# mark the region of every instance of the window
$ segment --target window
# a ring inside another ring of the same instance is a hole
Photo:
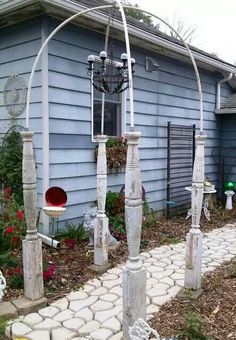
[[[125,121],[124,117],[125,107],[124,108],[125,102],[125,92],[118,94],[105,94],[104,122],[104,134],[111,137],[114,136],[122,136],[125,131]],[[102,93],[97,90],[92,86],[91,87],[92,94],[91,98],[92,102],[91,104],[92,110],[91,109],[92,115],[92,120],[91,118],[92,125],[91,130],[92,128],[92,141],[96,141],[96,135],[101,134],[101,121],[102,99]]]

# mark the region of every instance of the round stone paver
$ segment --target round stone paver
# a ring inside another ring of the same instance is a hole
[[[87,323],[78,330],[78,333],[82,335],[86,335],[91,333],[92,332],[96,330],[100,327],[100,322],[93,320]]]
[[[69,306],[69,307],[72,311],[77,312],[82,309],[86,307],[88,307],[93,304],[98,300],[98,296],[90,296],[90,297],[84,300],[72,301]]]
[[[51,340],[69,340],[73,338],[73,337],[77,334],[63,327],[61,328],[60,328],[52,330],[52,333]],[[44,340],[43,338],[40,340]]]
[[[46,319],[42,322],[34,326],[34,329],[44,330],[48,330],[49,331],[55,328],[57,328],[61,326],[61,324],[59,322],[49,318]]]
[[[13,338],[15,337],[19,337],[23,336],[32,331],[32,329],[26,325],[20,322],[16,322],[12,324],[12,328],[11,329]]]
[[[51,340],[50,333],[49,331],[41,331],[38,330],[31,332],[27,334],[27,338],[29,338],[31,340]]]
[[[31,327],[43,321],[43,317],[41,316],[37,313],[31,313],[24,317],[23,322],[30,327]]]
[[[39,310],[38,312],[40,316],[42,316],[44,318],[52,318],[57,314],[59,313],[59,309],[55,307],[50,306]]]
[[[100,328],[100,329],[94,331],[90,333],[90,336],[95,340],[106,340],[113,334],[112,331],[104,328]]]
[[[115,333],[120,331],[121,329],[121,324],[119,320],[118,321],[115,317],[111,317],[113,318],[107,319],[104,323],[103,322],[101,327],[104,328],[112,330],[112,332],[114,332]]]
[[[106,295],[102,295],[99,297],[100,299],[101,300],[109,302],[113,302],[117,300],[118,298],[119,297],[115,294],[104,294]]]
[[[57,314],[53,319],[59,322],[63,322],[72,318],[73,318],[73,317],[75,313],[70,310],[67,309]]]
[[[100,287],[98,288],[97,288],[91,292],[91,297],[92,295],[96,295],[98,296],[107,294],[108,290],[108,289],[104,287]]]
[[[83,319],[85,322],[86,323],[92,320],[93,320],[93,315],[92,311],[88,308],[85,308],[81,310],[74,315],[76,317]]]
[[[92,312],[104,311],[109,310],[113,308],[113,304],[110,302],[106,301],[98,300],[95,304],[91,305],[90,308]]]
[[[83,319],[77,318],[73,318],[69,320],[68,320],[64,322],[63,321],[63,326],[68,329],[72,331],[77,332],[79,328],[80,328],[85,325],[85,321]]]
[[[88,298],[88,294],[86,292],[80,291],[74,291],[76,292],[72,292],[68,295],[67,296],[68,301],[72,302],[71,301],[79,300],[83,300],[87,298]]]
[[[52,303],[51,306],[53,306],[57,308],[62,311],[68,308],[69,303],[67,299],[68,298],[63,298],[61,299],[60,299]]]

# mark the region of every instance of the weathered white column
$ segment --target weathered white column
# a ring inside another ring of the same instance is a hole
[[[226,200],[226,204],[225,209],[227,210],[231,210],[233,209],[233,205],[232,198],[235,193],[233,190],[227,190],[224,192],[227,197]]]
[[[99,271],[104,271],[109,267],[108,262],[108,244],[109,238],[108,223],[108,219],[105,213],[106,194],[107,186],[107,169],[106,150],[106,146],[107,136],[101,134],[98,138],[98,145],[97,168],[97,202],[98,206],[97,225],[94,231],[94,265],[98,267],[92,268]]]
[[[146,320],[146,271],[142,267],[142,263],[139,258],[142,218],[142,190],[141,175],[138,151],[138,144],[140,136],[140,132],[128,132],[126,136],[128,143],[127,158],[125,184],[125,215],[128,249],[129,254],[127,263],[123,273],[123,339],[130,339],[129,332],[129,327],[132,327],[135,321],[139,318]]]
[[[192,223],[191,228],[187,236],[186,245],[185,275],[184,286],[185,289],[190,289],[194,291],[197,291],[195,295],[200,294],[201,282],[202,251],[202,233],[200,229],[200,220],[202,208],[203,199],[204,181],[204,147],[206,136],[204,135],[196,135],[196,149],[194,165],[193,171],[192,186],[192,198],[191,202],[192,216]]]
[[[22,243],[23,247],[23,261],[24,283],[24,293],[25,297],[31,300],[36,300],[42,298],[44,293],[43,280],[42,257],[42,240],[38,237],[36,224],[37,218],[37,203],[36,180],[36,171],[32,141],[33,132],[21,132],[23,143],[23,162],[22,169],[23,189],[24,201],[25,215],[27,227],[27,233],[25,239]]]

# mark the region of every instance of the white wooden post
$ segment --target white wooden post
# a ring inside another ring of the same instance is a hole
[[[123,274],[123,339],[127,340],[130,339],[129,331],[129,327],[132,327],[135,321],[139,318],[146,320],[146,271],[142,267],[142,263],[139,258],[142,218],[142,190],[141,175],[138,150],[138,144],[140,136],[140,132],[128,132],[126,135],[128,145],[125,184],[125,217],[128,248],[129,256]]]
[[[204,135],[196,135],[196,149],[194,165],[193,171],[192,186],[192,198],[191,202],[192,218],[192,223],[191,228],[187,236],[186,245],[185,277],[184,284],[184,289],[190,289],[196,291],[200,290],[201,286],[201,277],[202,255],[202,233],[200,229],[200,219],[201,215],[203,198],[204,182],[204,147],[206,136]]]
[[[101,271],[105,270],[108,265],[108,244],[109,238],[108,223],[108,219],[105,213],[106,194],[107,186],[107,169],[106,150],[106,146],[107,136],[101,134],[98,138],[98,145],[97,168],[97,201],[98,207],[97,224],[94,231],[94,262],[95,266],[100,266]],[[99,268],[96,269],[99,270]]]
[[[25,297],[31,300],[36,300],[42,298],[44,293],[43,280],[42,257],[42,240],[38,237],[36,224],[37,218],[37,202],[36,179],[36,171],[32,141],[33,132],[21,132],[23,143],[23,162],[22,169],[23,189],[24,201],[25,215],[27,227],[27,231],[26,238],[22,241],[23,251],[23,261],[24,283],[24,293]]]

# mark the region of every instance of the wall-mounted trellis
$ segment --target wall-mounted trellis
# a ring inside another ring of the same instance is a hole
[[[176,208],[180,209],[185,206],[189,205],[191,201],[190,192],[184,189],[187,186],[191,186],[192,181],[192,177],[193,165],[195,154],[195,125],[189,126],[170,124],[172,123],[168,122],[167,127],[167,198],[166,213],[168,218],[172,215],[175,210],[176,213]]]

